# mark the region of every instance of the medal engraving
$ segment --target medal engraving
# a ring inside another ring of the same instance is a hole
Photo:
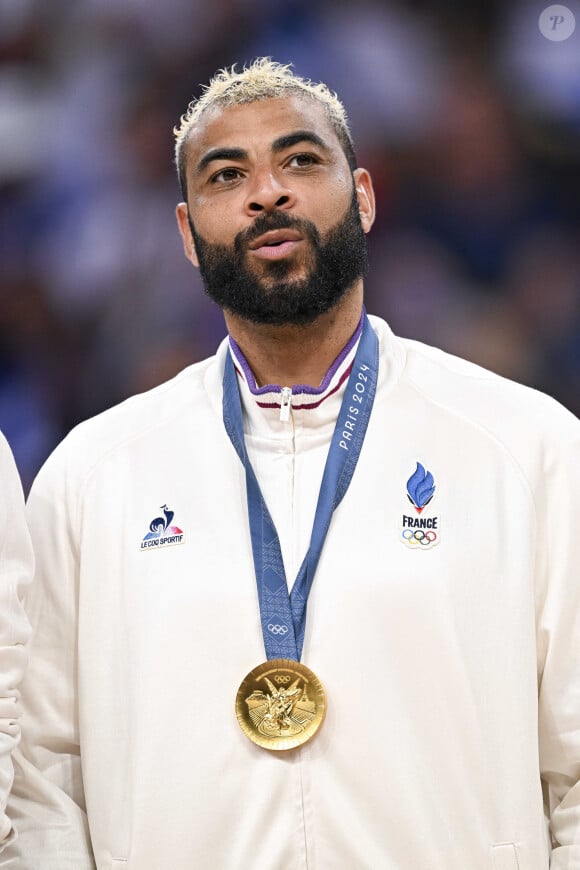
[[[290,659],[275,659],[257,666],[246,676],[239,688],[236,699],[236,713],[240,726],[249,739],[263,748],[280,751],[292,749],[302,745],[312,738],[322,723],[326,710],[326,697],[323,686],[313,672],[301,663]]]

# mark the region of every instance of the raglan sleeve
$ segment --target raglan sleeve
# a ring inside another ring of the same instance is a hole
[[[13,752],[20,738],[21,709],[19,688],[25,669],[27,657],[26,645],[30,637],[30,625],[24,610],[23,600],[25,591],[32,578],[33,568],[32,548],[24,514],[24,500],[19,477],[12,454],[4,436],[0,434],[0,848],[4,847],[13,836],[12,824],[7,811],[7,802],[13,779]]]
[[[25,601],[32,628],[28,669],[22,685],[23,731],[21,744],[14,756],[15,777],[9,807],[17,834],[0,856],[0,867],[26,870],[93,870],[94,864],[88,831],[81,766],[77,699],[76,695],[79,555],[76,476],[72,472],[65,440],[49,458],[34,482],[27,504],[27,515],[36,561],[35,577]]]
[[[563,418],[562,434],[545,448],[537,504],[537,630],[539,698],[539,743],[540,771],[552,844],[550,870],[580,870],[580,422],[568,415]]]

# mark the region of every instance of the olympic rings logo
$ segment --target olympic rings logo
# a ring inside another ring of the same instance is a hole
[[[291,677],[288,675],[276,675],[273,680],[279,684],[286,684],[290,682]]]
[[[289,630],[286,625],[272,624],[268,624],[268,629],[272,634],[277,635],[285,635]]]
[[[402,537],[406,544],[410,546],[429,546],[435,543],[437,539],[437,535],[435,531],[431,530],[424,531],[419,529],[412,530],[408,528],[402,529]]]

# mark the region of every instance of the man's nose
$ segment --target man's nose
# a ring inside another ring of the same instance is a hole
[[[294,194],[284,181],[275,175],[276,174],[269,169],[256,174],[255,182],[248,194],[245,204],[247,212],[254,216],[262,212],[291,207],[294,202]]]

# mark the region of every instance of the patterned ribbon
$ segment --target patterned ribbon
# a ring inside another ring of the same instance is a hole
[[[278,535],[249,459],[245,444],[241,403],[234,364],[228,352],[226,360],[223,383],[223,417],[225,428],[236,451],[245,468],[247,497],[251,538],[259,601],[263,637],[267,659],[286,658],[300,661],[304,641],[307,601],[333,512],[344,497],[353,475],[363,443],[375,396],[378,376],[378,341],[365,312],[363,330],[329,448],[317,504],[309,548],[305,556],[292,589],[289,594]]]

